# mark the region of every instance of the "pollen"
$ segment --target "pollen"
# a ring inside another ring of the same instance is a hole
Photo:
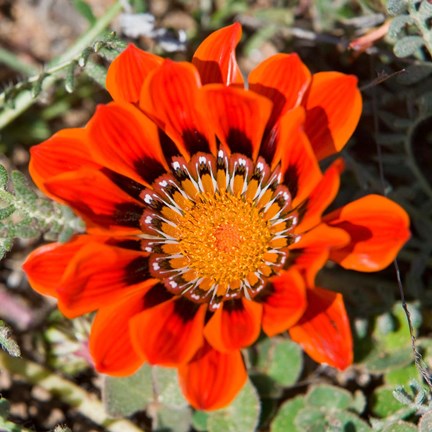
[[[263,218],[259,211],[252,203],[235,196],[224,193],[211,196],[204,195],[194,208],[185,214],[178,226],[179,236],[179,245],[183,255],[187,258],[189,267],[195,270],[201,277],[210,279],[213,284],[230,286],[234,284],[239,285],[247,276],[251,272],[257,271],[268,248],[272,236],[269,225]]]
[[[146,207],[141,218],[142,242],[144,250],[150,254],[150,270],[153,276],[161,280],[169,291],[176,295],[186,296],[189,300],[199,303],[208,302],[211,310],[215,310],[225,300],[243,297],[252,298],[264,287],[268,278],[277,273],[285,263],[289,247],[298,238],[293,232],[297,222],[297,216],[291,206],[291,196],[287,186],[281,185],[279,169],[271,170],[264,160],[253,161],[240,154],[227,156],[221,149],[217,156],[199,153],[188,162],[181,157],[173,158],[171,172],[158,178],[152,186],[141,193],[141,197]]]

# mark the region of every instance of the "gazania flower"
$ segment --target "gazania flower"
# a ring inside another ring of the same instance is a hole
[[[176,63],[142,51],[131,45],[113,62],[108,72],[107,87],[115,102],[100,106],[85,128],[63,130],[31,150],[30,172],[36,184],[49,196],[72,207],[86,221],[87,231],[65,244],[49,244],[34,251],[23,265],[34,290],[57,298],[60,310],[69,318],[97,310],[90,337],[90,350],[97,370],[117,377],[133,373],[144,362],[178,368],[180,384],[191,405],[200,409],[217,409],[230,403],[247,379],[241,351],[255,342],[261,330],[270,336],[287,331],[314,360],[343,369],[352,363],[352,338],[341,294],[313,286],[316,273],[330,259],[348,269],[373,272],[388,266],[409,236],[407,215],[398,205],[385,198],[371,194],[323,216],[338,191],[342,161],[335,161],[323,175],[317,161],[342,149],[354,130],[361,112],[361,98],[355,77],[335,72],[323,72],[312,75],[296,54],[278,54],[261,63],[249,76],[245,86],[233,53],[242,33],[239,23],[212,33],[197,50],[191,63]]]

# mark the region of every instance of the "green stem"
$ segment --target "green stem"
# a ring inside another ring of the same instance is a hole
[[[0,64],[5,64],[10,68],[18,72],[26,75],[30,75],[36,73],[36,68],[22,61],[13,54],[5,49],[0,47]]]
[[[122,5],[118,0],[103,16],[98,19],[92,27],[77,40],[73,46],[51,64],[51,68],[56,70],[63,67],[80,56],[83,50],[91,44],[108,26],[117,14],[121,11]],[[0,130],[7,125],[31,106],[36,100],[32,95],[31,90],[24,90],[15,99],[15,107],[4,107],[0,114]],[[42,88],[45,90],[53,85],[55,81],[55,77],[49,76],[45,78]]]
[[[143,430],[134,425],[131,421],[124,419],[115,419],[108,417],[102,402],[92,395],[88,393],[72,382],[65,379],[36,363],[23,358],[12,358],[5,353],[0,351],[0,368],[8,370],[12,374],[16,375],[30,383],[38,386],[44,389],[62,401],[73,407],[82,414],[97,424],[103,426],[108,432],[143,432]]]

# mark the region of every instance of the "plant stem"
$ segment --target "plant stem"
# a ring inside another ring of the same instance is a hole
[[[55,70],[63,67],[80,56],[83,50],[91,44],[108,26],[114,18],[121,10],[121,3],[117,1],[107,11],[104,15],[97,20],[93,26],[76,41],[74,45],[69,48],[66,52],[57,59],[51,63],[50,68]],[[23,90],[15,99],[15,107],[4,107],[0,114],[0,130],[7,125],[32,105],[36,100],[32,95],[31,90]],[[55,77],[49,76],[45,78],[42,86],[44,90],[52,86],[55,81]]]
[[[30,65],[22,61],[18,58],[12,53],[5,49],[0,47],[0,64],[5,64],[10,68],[18,72],[26,75],[30,75],[36,73],[37,69]]]
[[[88,393],[72,382],[65,379],[36,363],[23,358],[12,358],[0,350],[0,368],[8,370],[11,374],[15,374],[24,379],[31,384],[36,385],[46,390],[56,397],[73,407],[85,416],[97,424],[105,427],[108,432],[144,432],[127,419],[113,419],[108,416],[101,401],[94,396]]]

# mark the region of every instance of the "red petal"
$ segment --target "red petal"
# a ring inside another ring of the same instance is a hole
[[[302,235],[299,241],[290,247],[293,257],[290,258],[294,261],[291,264],[296,266],[297,269],[304,273],[308,286],[313,286],[317,272],[324,266],[328,259],[331,248],[340,247],[345,246],[349,241],[349,236],[344,230],[330,227],[325,224],[321,224],[308,232]]]
[[[89,342],[89,348],[96,368],[99,372],[108,374],[112,376],[126,376],[132,374],[142,365],[143,361],[142,357],[136,353],[132,345],[129,329],[129,323],[132,318],[142,311],[144,306],[143,299],[143,295],[153,282],[149,282],[142,286],[142,291],[111,306],[102,308],[97,314],[92,325]]]
[[[272,106],[271,102],[266,98],[245,90],[231,87],[227,87],[216,85],[207,86],[202,90],[203,98],[203,102],[209,112],[209,121],[222,143],[232,153],[240,153],[248,157],[256,158],[259,150],[264,130],[271,112]]]
[[[49,192],[74,209],[87,221],[105,229],[116,230],[114,235],[119,235],[123,233],[138,232],[139,228],[139,221],[142,214],[142,204],[132,198],[115,185],[115,184],[99,171],[84,168],[78,171],[63,174],[47,181],[45,185]]]
[[[350,235],[351,239],[350,243],[344,247],[332,251],[330,257],[345,268],[360,271],[378,271],[388,266],[395,258],[398,252],[410,237],[409,226],[409,218],[406,212],[399,205],[384,197],[376,195],[368,195],[337,210],[326,216],[325,220],[329,225],[343,229]]]
[[[203,343],[203,329],[206,306],[193,303],[186,299],[180,298],[161,303],[142,312],[131,320],[131,327],[132,342],[136,351],[151,363],[166,366],[175,366],[189,361]]]
[[[322,176],[317,160],[306,135],[303,130],[304,113],[303,108],[299,107],[287,113],[280,121],[277,127],[278,131],[278,136],[276,144],[276,151],[272,165],[275,166],[280,160],[283,176],[283,183],[288,186],[293,199],[293,206],[296,206],[309,196],[311,192],[320,181]]]
[[[152,73],[143,88],[141,93],[140,106],[177,144],[181,153],[186,157],[200,151],[204,152],[215,151],[214,135],[208,130],[208,121],[205,116],[205,112],[198,101],[198,89],[201,85],[199,75],[195,67],[189,63],[176,63],[166,59],[162,66]]]
[[[270,337],[287,330],[298,321],[303,314],[306,308],[306,292],[303,279],[297,271],[291,270],[283,273],[279,276],[271,279],[271,292],[263,298],[263,311],[262,326],[265,333]]]
[[[304,315],[298,323],[289,330],[290,335],[293,340],[301,345],[306,353],[314,360],[319,363],[325,363],[342,370],[352,364],[353,356],[352,337],[348,318],[345,309],[342,295],[340,294],[319,288],[315,288],[307,292],[308,307]]]
[[[227,353],[222,353],[215,350],[206,344],[200,350],[191,361],[187,364],[180,366],[178,370],[180,385],[184,394],[190,403],[195,409],[202,410],[214,410],[222,408],[230,404],[244,385],[247,379],[247,375],[240,350]]]
[[[75,317],[115,303],[131,293],[142,289],[141,284],[151,278],[148,269],[148,261],[142,252],[123,249],[92,241],[89,241],[72,257],[57,288],[57,294],[59,301],[59,308],[67,317]]]
[[[31,157],[29,166],[29,170],[33,180],[39,188],[45,193],[50,195],[44,185],[45,181],[57,175],[65,172],[78,170],[83,166],[87,166],[96,168],[100,167],[91,158],[86,142],[86,134],[84,129],[65,129],[60,131],[44,142],[38,145],[34,146],[30,149]]]
[[[124,104],[112,103],[108,105],[99,105],[96,112],[88,125],[89,147],[94,159],[103,166],[145,185],[150,185],[158,177],[167,172],[167,166],[163,157],[159,142],[157,128],[154,123],[133,106]]]
[[[193,57],[192,62],[198,70],[203,84],[220,83],[226,85],[236,84],[243,86],[243,79],[235,58],[235,49],[241,38],[242,32],[241,26],[238,22],[214,32],[202,42],[196,51]]]
[[[306,122],[305,129],[317,156],[320,159],[340,151],[345,145],[357,126],[362,110],[362,100],[360,92],[357,87],[357,78],[350,75],[346,75],[336,72],[322,72],[313,75],[312,82],[310,90],[303,103],[306,108]]]
[[[339,188],[340,180],[340,175],[344,167],[343,159],[336,159],[326,171],[319,182],[305,201],[301,204],[297,210],[301,216],[300,221],[296,228],[297,232],[304,232],[316,226],[321,222],[322,214],[332,202],[336,196]]]
[[[271,57],[258,65],[250,74],[248,80],[250,90],[267,97],[273,102],[273,109],[269,125],[270,129],[286,111],[300,104],[311,80],[311,76],[310,72],[300,59],[297,54],[278,54]]]
[[[223,352],[244,348],[254,343],[259,336],[261,324],[262,305],[253,301],[244,299],[240,300],[225,301],[222,307],[220,307],[210,319],[204,330],[204,334],[208,342],[217,350]]]
[[[70,261],[77,252],[85,245],[92,240],[93,236],[81,235],[75,237],[67,243],[53,243],[39,247],[30,253],[23,265],[23,268],[33,289],[41,294],[57,297],[56,289],[58,288],[61,279]]]
[[[139,49],[130,43],[127,48],[112,62],[108,70],[106,81],[106,86],[113,99],[116,101],[133,102],[132,103],[138,102],[142,85],[146,77],[150,71],[162,64],[163,60],[162,58]]]

